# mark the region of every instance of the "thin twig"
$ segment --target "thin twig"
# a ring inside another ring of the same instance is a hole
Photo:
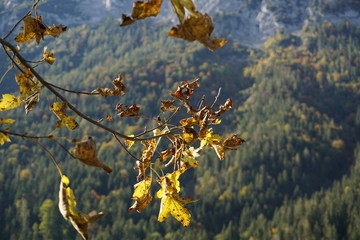
[[[0,80],[0,84],[1,84],[3,80],[9,71],[15,67],[12,65],[6,70],[6,71],[3,75]]]
[[[55,137],[51,135],[45,136],[32,136],[25,134],[16,133],[2,130],[0,130],[0,132],[6,134],[15,136],[24,138],[33,139],[52,139]]]
[[[87,116],[81,112],[74,106],[63,96],[57,91],[45,80],[40,75],[33,67],[29,65],[25,59],[23,57],[12,44],[1,38],[0,39],[0,43],[4,45],[5,45],[11,49],[15,55],[24,66],[29,69],[32,74],[50,91],[57,97],[61,100],[74,112],[80,117],[97,126],[105,130],[122,138],[134,141],[139,141],[142,139],[137,139],[133,137],[129,137],[99,123],[95,120]]]
[[[40,146],[49,156],[52,160],[59,173],[62,178],[63,174],[60,167],[59,166],[57,162],[54,157],[48,149],[39,142],[37,140],[31,139],[30,140]]]
[[[219,88],[218,92],[214,100],[214,101],[210,107],[212,110],[213,107],[216,103],[219,97],[221,92],[221,88]]]
[[[112,135],[116,138],[116,139],[118,142],[129,155],[134,159],[138,161],[139,159],[130,152],[127,148],[115,134]]]
[[[4,50],[4,51],[10,60],[12,61],[13,65],[15,65],[18,69],[20,72],[24,72],[24,70],[18,65],[14,59],[14,57],[11,57],[9,53],[7,51],[3,43],[2,46]]]
[[[135,136],[137,138],[153,131],[156,129],[160,129],[159,128],[164,126],[173,119],[178,112],[182,109],[182,107],[178,107],[175,111],[170,117],[170,118],[166,120],[167,121],[161,123],[160,125],[153,128],[145,131]]]
[[[47,83],[53,87],[63,91],[77,94],[92,95],[100,95],[100,93],[94,93],[88,92],[76,91],[63,88],[58,86],[51,83]]]

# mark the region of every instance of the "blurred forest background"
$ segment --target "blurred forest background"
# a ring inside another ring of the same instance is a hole
[[[56,61],[53,66],[43,66],[41,71],[46,80],[69,89],[89,91],[98,87],[111,86],[111,80],[120,73],[124,75],[128,91],[124,97],[94,97],[65,94],[77,107],[97,120],[112,115],[115,121],[104,122],[122,132],[129,134],[141,132],[150,121],[145,119],[122,119],[117,117],[114,108],[117,102],[142,105],[142,115],[153,117],[159,115],[160,99],[170,99],[169,93],[174,91],[180,82],[200,77],[201,86],[199,96],[206,94],[209,99],[213,99],[221,86],[220,104],[228,97],[233,99],[235,108],[222,117],[225,124],[216,132],[236,133],[247,141],[239,150],[229,153],[224,161],[220,161],[212,150],[206,151],[199,161],[200,166],[182,176],[184,184],[183,195],[201,200],[189,205],[193,221],[187,229],[172,218],[162,223],[156,222],[160,201],[156,200],[141,214],[127,211],[131,204],[131,196],[137,173],[133,168],[135,163],[109,134],[82,121],[78,130],[70,133],[71,138],[81,138],[85,133],[95,137],[99,158],[115,170],[109,175],[98,169],[87,167],[72,158],[59,146],[50,142],[43,142],[56,157],[64,172],[71,180],[81,211],[88,212],[94,209],[108,213],[91,228],[91,239],[166,239],[173,240],[242,239],[246,240],[265,239],[339,239],[360,240],[360,27],[344,21],[337,24],[322,22],[315,26],[305,25],[295,36],[281,31],[265,42],[261,48],[253,49],[241,45],[241,39],[232,41],[214,53],[197,43],[189,43],[165,36],[170,25],[155,25],[146,21],[122,29],[114,19],[108,18],[97,24],[80,25],[69,28],[67,32],[53,40],[48,38],[36,47],[35,42],[22,49],[28,57],[39,55],[45,45],[55,50]],[[0,147],[0,239],[39,240],[81,239],[68,222],[64,221],[57,207],[59,174],[50,159],[37,145],[11,136],[12,142]],[[10,117],[17,120],[11,131],[32,135],[47,134],[55,129],[56,118],[48,109],[52,98],[49,93],[26,117],[22,108],[0,113],[0,117]],[[17,93],[17,86],[11,75],[14,71],[0,85],[0,93]],[[5,72],[9,63],[3,52],[0,58],[0,73]],[[220,37],[223,27],[220,21],[216,35]],[[55,134],[68,135],[69,131],[62,129]],[[140,146],[135,146],[132,152],[140,155]],[[67,149],[72,144],[64,143]]]

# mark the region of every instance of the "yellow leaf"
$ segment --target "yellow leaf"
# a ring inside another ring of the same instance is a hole
[[[138,198],[142,198],[147,194],[149,190],[151,185],[152,177],[149,176],[145,178],[145,179],[138,183],[134,185],[134,192],[132,197],[135,199]]]
[[[21,105],[21,100],[15,97],[14,95],[10,94],[4,94],[2,95],[3,99],[0,99],[0,111],[4,111],[12,109],[17,107]]]
[[[148,192],[150,188],[152,179],[150,176],[148,176],[142,181],[134,185],[134,192],[132,197],[135,202],[128,210],[128,211],[132,211],[136,210],[137,212],[141,212],[150,202],[152,199],[152,197]]]
[[[47,51],[47,47],[44,47],[43,58],[43,60],[52,65],[55,61],[56,57],[55,59],[54,54],[55,53]]]
[[[137,20],[138,20],[154,16],[157,16],[160,12],[161,7],[162,3],[162,0],[149,0],[148,2],[140,1],[138,1],[134,2],[131,17],[124,15],[122,15],[122,22],[119,26],[124,26],[132,24]]]
[[[27,16],[23,21],[24,23],[24,27],[22,27],[22,32],[18,34],[15,38],[15,41],[19,43],[26,43],[34,39],[36,39],[37,44],[39,44],[41,39],[44,39],[45,34],[46,35],[50,35],[54,37],[56,37],[62,33],[66,31],[66,27],[60,24],[52,27],[47,27],[43,24],[41,16],[37,16],[35,17],[31,16]]]
[[[129,140],[125,140],[125,144],[128,148],[129,149],[132,147],[135,142],[136,141]],[[130,137],[134,137],[134,135],[132,134],[130,135],[128,136]]]
[[[0,124],[11,124],[15,122],[15,120],[14,119],[0,118]]]
[[[158,218],[158,221],[161,222],[168,218],[170,214],[177,220],[181,222],[185,227],[189,225],[191,220],[191,215],[187,208],[184,207],[185,204],[178,199],[175,198],[171,196],[166,196],[162,198],[161,203],[160,210]]]
[[[197,40],[203,44],[211,50],[214,51],[226,44],[227,40],[222,38],[221,39],[217,38],[209,38],[214,28],[211,18],[205,13],[204,15],[200,14],[197,16],[190,16],[186,18],[184,22],[172,28],[168,34],[170,36],[180,38],[189,41],[193,41]]]
[[[61,128],[62,126],[66,126],[69,130],[73,130],[78,127],[78,123],[75,121],[74,116],[67,116],[66,113],[66,108],[67,108],[66,104],[64,104],[60,102],[55,102],[51,105],[50,109],[57,117],[59,120],[56,125],[56,128]]]
[[[198,16],[199,14],[196,9],[195,5],[192,0],[170,0],[173,6],[173,8],[178,17],[180,22],[182,23],[185,16],[185,7],[189,12],[190,14],[194,16]]]
[[[76,208],[76,199],[72,189],[68,186],[70,182],[68,178],[64,175],[63,175],[60,182],[59,199],[59,209],[62,215],[66,220],[70,221],[73,226],[78,232],[84,240],[86,240],[89,238],[88,233],[88,223],[94,222],[98,220],[98,219],[105,214],[102,212],[89,215],[84,213],[80,211]]]
[[[4,133],[0,132],[0,145],[6,144],[4,143],[6,142],[11,142],[10,138]]]

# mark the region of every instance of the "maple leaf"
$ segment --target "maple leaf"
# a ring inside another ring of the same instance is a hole
[[[112,89],[108,88],[98,88],[92,91],[91,93],[94,94],[99,94],[103,96],[123,96],[126,92],[126,87],[123,82],[123,77],[120,73],[119,76],[112,81],[112,83],[114,86]]]
[[[204,15],[200,14],[197,16],[188,16],[184,22],[172,28],[168,34],[170,36],[183,39],[189,41],[194,41],[196,40],[200,42],[211,50],[214,51],[226,44],[227,40],[223,38],[210,38],[211,33],[213,32],[214,26],[212,21],[210,17],[205,13]]]
[[[162,3],[162,0],[149,0],[148,2],[142,1],[138,1],[134,2],[131,17],[124,15],[122,15],[122,22],[119,26],[124,26],[132,24],[137,20],[138,20],[150,17],[157,16],[160,12],[161,7]]]
[[[103,216],[105,213],[101,212],[97,213],[86,214],[80,211],[76,208],[77,202],[76,204],[76,199],[72,189],[68,185],[70,184],[70,180],[64,175],[63,175],[60,182],[59,201],[58,205],[60,212],[64,218],[66,220],[70,221],[74,228],[76,229],[83,239],[87,240],[89,238],[88,233],[88,229],[89,223],[93,223]]]
[[[151,184],[152,180],[153,179],[149,176],[145,178],[145,179],[138,183],[134,185],[134,192],[132,198],[136,202],[127,210],[129,211],[133,211],[135,210],[140,213],[150,202],[152,200],[152,196],[148,194]]]
[[[66,31],[66,27],[60,24],[52,27],[47,27],[42,21],[42,17],[40,16],[32,17],[34,16],[28,16],[23,19],[24,25],[25,26],[21,28],[22,32],[18,34],[15,38],[15,41],[19,43],[26,43],[34,39],[36,39],[36,43],[39,44],[41,39],[44,39],[45,34],[46,35],[50,35],[54,37],[56,37],[62,33]]]
[[[91,136],[84,136],[82,140],[76,143],[76,147],[70,150],[70,153],[74,155],[81,162],[89,166],[91,166],[101,168],[108,173],[108,174],[112,172],[112,169],[100,161],[96,155],[96,144]]]
[[[9,110],[15,108],[16,108],[21,105],[21,100],[15,97],[14,95],[10,94],[3,94],[2,97],[2,99],[0,99],[0,111],[4,111]]]
[[[168,218],[170,214],[176,219],[182,223],[185,227],[189,225],[191,220],[191,215],[189,211],[184,206],[188,203],[194,202],[194,200],[187,198],[182,198],[179,196],[180,188],[179,176],[184,172],[180,170],[178,170],[171,173],[169,173],[165,176],[158,179],[158,183],[161,185],[161,189],[156,193],[156,198],[161,198],[161,202],[160,209],[158,217],[158,221],[161,222]]]
[[[56,128],[60,128],[65,125],[69,130],[73,130],[78,127],[78,123],[75,121],[74,116],[67,116],[66,113],[67,105],[63,103],[59,102],[55,102],[51,105],[50,109],[57,117],[59,120],[56,125]]]

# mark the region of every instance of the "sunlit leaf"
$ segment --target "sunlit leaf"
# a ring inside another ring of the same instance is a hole
[[[146,2],[144,1],[138,1],[134,2],[131,17],[124,15],[122,17],[122,22],[119,26],[124,26],[132,24],[137,20],[138,20],[150,17],[157,16],[160,12],[162,1],[163,0],[150,0]]]
[[[188,16],[183,23],[176,26],[172,28],[168,34],[170,36],[180,38],[189,41],[193,41],[197,40],[203,44],[211,50],[214,51],[222,47],[228,40],[221,38],[210,38],[211,33],[213,32],[214,26],[210,17],[205,13],[204,15],[200,14],[200,16]]]
[[[51,105],[50,110],[56,115],[59,120],[56,125],[56,128],[61,128],[62,126],[66,126],[69,130],[73,130],[78,127],[78,123],[75,121],[74,116],[67,116],[66,113],[67,106],[63,103],[56,101],[58,102],[55,102]]]
[[[2,99],[0,99],[0,111],[4,111],[12,109],[17,107],[21,105],[21,100],[15,97],[14,95],[10,94],[3,94],[2,97]]]
[[[38,91],[35,92],[29,96],[24,100],[25,104],[25,110],[26,114],[34,108],[39,101],[40,92]]]
[[[135,211],[140,212],[150,203],[151,199],[152,201],[152,196],[148,194],[151,184],[152,180],[153,179],[149,176],[142,181],[134,185],[134,192],[132,197],[135,202],[128,210],[131,211],[137,210]]]
[[[88,232],[89,223],[95,222],[105,214],[101,212],[89,215],[82,212],[77,209],[76,206],[77,205],[75,196],[72,189],[68,185],[70,184],[70,180],[64,175],[63,175],[60,182],[59,199],[59,204],[58,204],[60,212],[65,219],[71,222],[71,223],[81,236],[85,240],[89,239]]]
[[[156,197],[161,198],[160,213],[159,211],[158,221],[161,222],[163,221],[171,215],[185,226],[189,226],[191,219],[191,215],[187,209],[183,206],[186,204],[194,201],[189,198],[183,198],[179,197],[180,187],[179,177],[184,171],[178,170],[172,173],[168,173],[165,177],[158,179],[159,184],[161,185],[161,189],[156,193]]]
[[[0,118],[0,124],[11,124],[15,122],[15,120],[13,119],[4,118]]]
[[[0,145],[1,145],[5,144],[5,142],[11,142],[10,138],[7,136],[7,134],[0,132]]]
[[[91,166],[101,168],[108,173],[108,174],[112,172],[112,169],[103,163],[99,160],[96,154],[96,144],[91,136],[84,136],[82,140],[76,143],[76,147],[71,149],[70,152],[81,162],[89,166]]]
[[[54,54],[55,53],[47,51],[47,47],[44,47],[43,56],[44,61],[45,61],[50,64],[52,65],[55,61],[56,57],[55,59]]]
[[[170,0],[173,6],[173,8],[178,17],[180,22],[182,23],[184,19],[185,15],[185,9],[187,9],[191,15],[196,16],[200,15],[199,14],[196,9],[195,5],[192,0]]]
[[[15,41],[19,43],[26,43],[34,39],[36,39],[37,44],[39,44],[41,39],[44,39],[45,34],[46,35],[50,35],[54,37],[56,37],[62,33],[66,31],[66,27],[60,24],[52,27],[48,27],[43,24],[41,16],[35,16],[37,17],[30,16],[28,16],[23,19],[24,25],[21,29],[22,29],[22,32],[18,34],[15,38]]]
[[[130,149],[133,145],[135,142],[136,141],[129,140],[127,139],[124,141],[126,146]],[[134,134],[130,134],[132,135],[129,135],[129,137],[134,137]]]

